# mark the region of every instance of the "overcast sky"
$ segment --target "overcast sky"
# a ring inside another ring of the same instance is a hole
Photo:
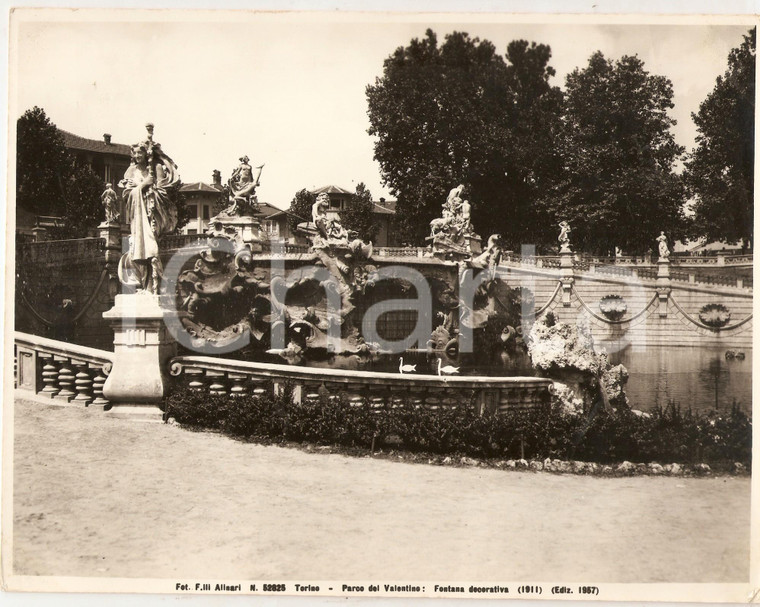
[[[381,75],[383,59],[431,26],[442,42],[445,34],[457,30],[492,41],[501,54],[511,40],[520,38],[547,44],[552,48],[551,65],[558,71],[553,83],[564,88],[565,74],[586,63],[596,49],[615,60],[626,54],[637,54],[650,72],[667,76],[673,82],[677,141],[691,150],[696,132],[690,117],[726,68],[728,51],[741,43],[749,25],[507,23],[503,17],[300,14],[121,12],[80,11],[45,13],[31,21],[23,12],[11,35],[11,77],[14,65],[19,68],[11,85],[10,108],[12,119],[37,104],[60,128],[97,140],[107,131],[117,143],[132,143],[145,137],[144,123],[155,122],[155,138],[177,163],[184,182],[211,181],[211,170],[219,168],[225,181],[243,153],[256,165],[265,163],[258,198],[286,208],[296,190],[334,184],[350,189],[365,181],[376,199],[390,194],[381,184],[380,168],[373,159],[373,139],[369,136],[365,88]]]

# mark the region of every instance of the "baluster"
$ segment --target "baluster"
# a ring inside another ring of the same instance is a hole
[[[90,365],[94,373],[94,377],[92,386],[93,400],[89,406],[92,408],[105,408],[110,402],[103,396],[103,389],[106,379],[106,373],[102,364],[92,363]]]
[[[267,390],[264,386],[265,384],[265,380],[254,380],[255,387],[252,393],[255,398],[261,398],[267,395]],[[296,386],[296,388],[300,388],[300,386]]]
[[[305,399],[307,401],[319,401],[319,392],[320,384],[306,382],[304,385]]]
[[[72,360],[72,364],[77,370],[74,383],[75,387],[76,395],[73,400],[76,403],[86,406],[92,402],[93,397],[90,393],[92,389],[93,381],[90,376],[87,362],[79,360]]]
[[[58,368],[55,363],[53,355],[48,353],[41,352],[39,356],[43,359],[44,363],[42,369],[42,381],[44,386],[40,393],[52,398],[59,392],[58,384]]]
[[[229,372],[227,376],[232,383],[230,390],[230,396],[237,397],[246,395],[248,392],[248,388],[246,382],[247,376],[246,374]]]
[[[76,396],[76,392],[73,390],[75,382],[75,375],[72,369],[71,361],[67,358],[55,358],[61,362],[61,365],[58,374],[58,383],[59,391],[55,398],[69,402]]]
[[[223,396],[227,394],[226,388],[224,380],[225,374],[223,371],[218,371],[206,370],[206,376],[210,382],[209,389],[209,394],[217,396]]]
[[[188,385],[188,389],[196,391],[205,391],[204,373],[203,369],[193,368],[185,368],[184,372],[188,377],[189,380]]]

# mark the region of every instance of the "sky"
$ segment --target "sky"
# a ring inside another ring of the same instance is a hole
[[[392,196],[382,184],[379,165],[373,160],[374,139],[369,136],[365,88],[382,74],[383,59],[432,27],[442,43],[445,34],[459,30],[492,42],[503,55],[509,41],[520,38],[550,45],[556,75],[551,83],[563,87],[567,73],[586,65],[591,54],[600,49],[610,59],[637,54],[651,73],[667,76],[673,82],[677,141],[689,150],[694,146],[695,128],[690,117],[726,69],[729,50],[740,44],[749,24],[635,24],[551,22],[550,16],[527,18],[518,23],[506,16],[297,13],[125,11],[78,10],[13,14],[10,35],[11,81],[9,107],[11,120],[37,104],[59,128],[96,140],[109,132],[116,143],[132,143],[145,138],[145,122],[155,123],[155,139],[177,163],[183,182],[211,181],[212,169],[219,169],[225,181],[245,153],[255,167],[264,163],[258,199],[286,209],[296,190],[334,184],[352,190],[363,181],[376,199]]]

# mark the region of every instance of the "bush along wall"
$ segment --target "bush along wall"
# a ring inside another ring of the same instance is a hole
[[[388,449],[434,457],[479,458],[484,461],[499,460],[493,465],[571,471],[560,463],[575,460],[573,470],[586,472],[661,473],[689,466],[696,472],[750,470],[752,430],[750,419],[735,405],[725,411],[695,412],[672,404],[643,415],[622,408],[612,414],[599,405],[585,415],[569,415],[557,404],[531,409],[479,415],[471,402],[452,407],[435,409],[403,403],[393,407],[373,407],[367,401],[358,405],[323,394],[319,399],[293,403],[288,390],[278,396],[215,396],[191,390],[176,390],[165,401],[166,417],[190,428],[215,430],[240,439],[269,443],[293,442],[365,450]],[[582,467],[579,462],[595,464]]]

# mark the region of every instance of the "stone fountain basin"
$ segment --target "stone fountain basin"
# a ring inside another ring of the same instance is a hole
[[[289,383],[294,386],[293,397],[295,401],[319,397],[319,390],[326,390],[331,396],[344,395],[352,402],[367,400],[375,406],[390,405],[403,401],[426,406],[456,406],[474,397],[480,411],[497,409],[501,411],[511,408],[527,408],[541,405],[549,396],[550,379],[526,376],[499,377],[495,376],[442,376],[427,374],[407,374],[352,370],[299,367],[288,365],[242,361],[199,356],[181,356],[171,359],[170,371],[173,376],[190,379],[196,389],[208,389],[217,394],[245,394],[265,383],[272,382],[276,394]]]

